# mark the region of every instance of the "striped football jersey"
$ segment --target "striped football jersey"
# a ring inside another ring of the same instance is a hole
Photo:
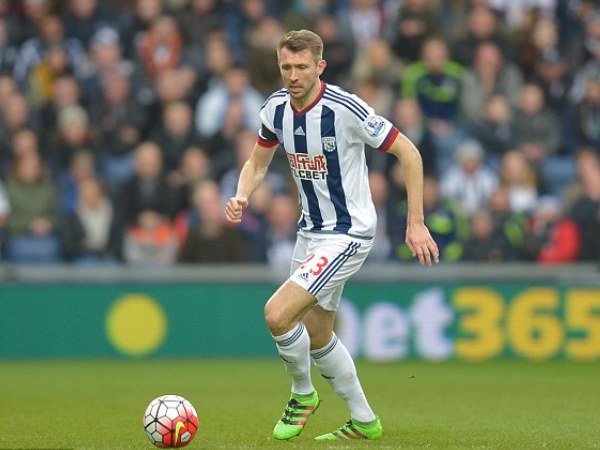
[[[299,222],[299,228],[312,232],[341,233],[359,237],[372,237],[375,232],[377,217],[370,193],[364,148],[366,144],[381,151],[387,151],[398,134],[398,130],[386,119],[375,114],[372,108],[355,95],[350,94],[338,87],[321,82],[321,89],[315,101],[299,112],[291,103],[287,89],[278,90],[268,98],[260,110],[261,127],[257,141],[261,147],[271,147],[281,144],[286,152],[291,171],[298,188],[302,212]]]

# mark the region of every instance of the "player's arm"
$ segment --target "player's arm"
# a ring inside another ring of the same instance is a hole
[[[398,133],[394,141],[387,151],[397,157],[400,161],[408,195],[408,210],[406,242],[412,253],[413,257],[417,256],[421,265],[426,264],[431,267],[432,258],[437,264],[439,260],[439,251],[437,245],[431,236],[424,222],[423,199],[423,170],[422,159],[419,152],[412,142],[402,133]]]
[[[230,198],[226,206],[225,213],[227,219],[233,223],[241,223],[243,209],[248,205],[248,198],[263,181],[267,173],[270,163],[278,146],[265,147],[257,143],[250,158],[244,165],[241,171],[236,194],[235,197]]]

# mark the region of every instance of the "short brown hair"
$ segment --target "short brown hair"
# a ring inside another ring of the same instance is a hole
[[[302,51],[309,48],[316,62],[320,61],[322,59],[323,47],[323,42],[319,35],[309,30],[303,29],[301,30],[293,30],[286,33],[280,40],[278,48],[278,57],[281,49],[286,48],[295,53]]]

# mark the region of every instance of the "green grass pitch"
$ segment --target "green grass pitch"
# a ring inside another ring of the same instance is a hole
[[[383,441],[330,444],[314,442],[312,437],[332,430],[348,419],[345,407],[321,377],[314,376],[323,403],[302,434],[292,442],[276,442],[271,437],[271,431],[287,400],[289,384],[282,362],[275,360],[241,360],[237,360],[49,361],[0,363],[0,448],[61,448],[152,449],[142,429],[141,418],[146,406],[154,397],[168,393],[183,395],[193,403],[199,415],[200,427],[195,439],[187,448],[223,449],[261,448],[304,449],[365,447],[372,448],[491,448],[514,449],[600,448],[600,365],[563,362],[535,363],[501,361],[473,364],[454,362],[432,363],[406,361],[390,364],[358,363],[359,374],[373,407],[382,418],[384,437]]]

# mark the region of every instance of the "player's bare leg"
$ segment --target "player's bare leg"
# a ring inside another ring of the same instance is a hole
[[[306,326],[311,340],[311,357],[323,377],[329,382],[336,393],[344,399],[350,411],[351,417],[350,421],[342,426],[336,431],[317,437],[318,440],[373,439],[380,439],[382,435],[382,428],[379,419],[373,412],[368,403],[359,380],[353,360],[346,348],[333,332],[333,325],[335,317],[335,312],[326,310],[318,305],[310,309],[302,319]]]
[[[319,397],[312,384],[310,374],[310,339],[305,326],[300,320],[308,310],[314,306],[316,302],[315,297],[303,288],[291,281],[286,281],[273,295],[265,306],[265,317],[267,325],[276,343],[278,351],[286,366],[286,369],[292,380],[292,393],[282,417],[276,425],[273,431],[273,436],[277,439],[290,439],[300,434],[309,418],[319,406]]]

